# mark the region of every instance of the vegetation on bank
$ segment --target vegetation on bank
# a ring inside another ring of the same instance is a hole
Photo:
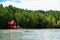
[[[26,8],[26,10],[19,8],[14,7],[11,5],[5,7],[4,8],[2,4],[0,4],[0,30],[1,28],[6,29],[7,28],[7,24],[10,19],[12,19],[16,21],[17,23],[17,25],[21,26],[23,28],[60,28],[60,11],[48,10],[49,11],[38,10],[32,11],[34,10],[27,10]]]

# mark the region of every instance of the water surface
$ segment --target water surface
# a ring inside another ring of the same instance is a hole
[[[60,40],[60,29],[32,29],[34,30],[30,29],[19,29],[15,30],[0,30],[0,40]]]

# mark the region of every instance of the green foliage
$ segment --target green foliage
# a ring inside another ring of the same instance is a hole
[[[48,11],[38,10],[32,11],[34,10],[27,10],[26,8],[26,10],[14,7],[11,5],[5,7],[4,8],[2,4],[0,4],[0,28],[7,28],[7,24],[10,19],[12,19],[16,21],[17,23],[17,25],[21,26],[23,28],[60,28],[60,11],[54,11],[52,10]]]

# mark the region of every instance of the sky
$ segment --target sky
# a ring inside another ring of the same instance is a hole
[[[60,12],[60,0],[0,0],[0,5],[2,2],[3,6],[5,6],[12,5],[19,8],[31,10],[59,10]]]

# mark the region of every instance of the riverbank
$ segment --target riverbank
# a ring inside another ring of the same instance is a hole
[[[20,28],[22,29],[0,29],[1,30],[53,30],[60,29],[60,28],[51,28],[39,29],[26,29]]]

